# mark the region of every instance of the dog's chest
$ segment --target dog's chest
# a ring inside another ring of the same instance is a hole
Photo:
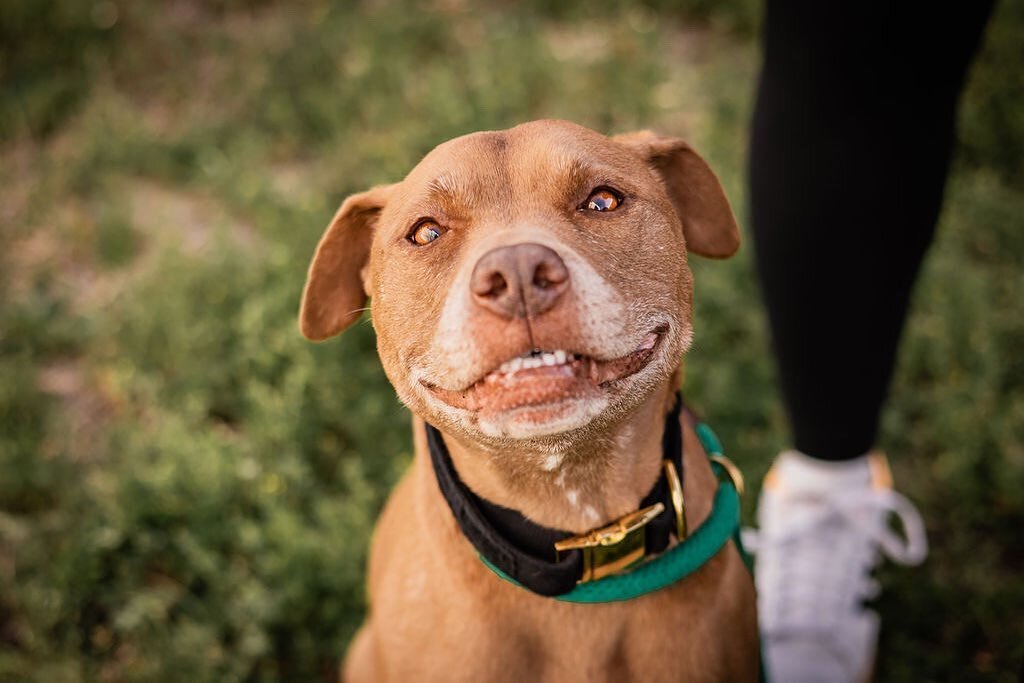
[[[530,616],[514,632],[507,630],[494,642],[494,657],[509,664],[523,664],[523,669],[510,676],[491,680],[529,680],[555,683],[644,681],[650,683],[673,683],[723,680],[721,664],[717,657],[722,654],[721,643],[711,642],[709,635],[717,630],[706,623],[707,611],[694,609],[679,600],[680,585],[647,599],[597,605],[573,604],[549,601],[541,607],[522,613]]]

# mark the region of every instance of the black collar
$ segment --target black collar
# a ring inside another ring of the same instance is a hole
[[[582,550],[568,550],[559,559],[553,544],[575,535],[568,531],[548,528],[530,521],[519,512],[493,503],[478,496],[463,483],[455,469],[441,433],[431,425],[426,424],[427,440],[434,471],[442,493],[463,533],[486,561],[535,593],[546,596],[561,595],[572,590],[585,572]],[[645,533],[645,555],[657,554],[666,549],[676,528],[675,514],[666,475],[662,469],[662,474],[640,504],[641,509],[662,502],[665,509],[647,525]],[[674,464],[681,483],[684,479],[682,434],[679,417],[684,404],[677,394],[675,405],[666,417],[663,438],[663,457]]]

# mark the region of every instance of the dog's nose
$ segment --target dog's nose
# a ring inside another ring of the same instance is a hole
[[[470,286],[473,298],[478,304],[507,319],[534,317],[552,308],[569,286],[569,273],[563,261],[554,250],[536,243],[524,243],[493,249],[482,256],[473,269]]]

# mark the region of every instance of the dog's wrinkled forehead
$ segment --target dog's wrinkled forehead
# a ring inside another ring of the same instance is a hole
[[[411,212],[440,210],[451,218],[463,218],[465,214],[493,213],[506,216],[520,212],[536,204],[562,203],[601,184],[611,185],[627,191],[639,182],[654,182],[654,178],[641,158],[623,145],[588,129],[565,122],[527,124],[505,131],[475,133],[451,140],[436,147],[411,171],[402,183],[402,200],[396,208]]]

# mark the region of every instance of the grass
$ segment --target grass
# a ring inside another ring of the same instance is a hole
[[[337,341],[313,346],[299,338],[294,320],[306,265],[321,230],[345,194],[401,177],[432,145],[461,133],[554,115],[610,132],[649,127],[689,137],[718,170],[742,217],[744,148],[757,62],[755,2],[611,3],[599,13],[583,2],[488,3],[474,11],[458,0],[417,4],[196,0],[171,3],[0,3],[0,218],[5,246],[0,262],[0,681],[305,681],[333,679],[340,654],[362,616],[365,549],[376,511],[411,455],[407,418],[376,363],[372,327],[363,323]],[[932,558],[921,570],[886,569],[879,681],[1014,681],[1024,662],[1024,573],[1019,538],[1024,512],[1024,325],[1019,302],[1023,257],[1024,64],[1016,45],[1024,13],[1016,3],[1000,5],[963,105],[960,150],[939,232],[916,293],[883,433],[900,488],[922,508],[933,544]],[[696,263],[698,328],[686,388],[755,483],[786,439],[749,249],[727,263]]]

